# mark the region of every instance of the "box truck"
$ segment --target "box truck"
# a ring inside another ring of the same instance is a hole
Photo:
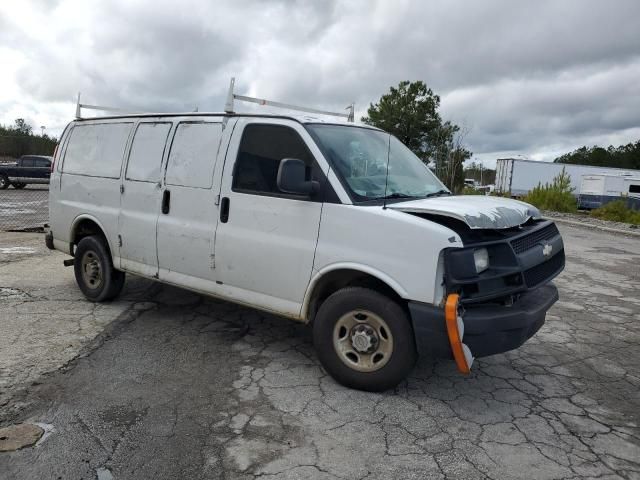
[[[579,196],[582,176],[600,174],[623,176],[640,177],[640,170],[634,170],[604,167],[556,163],[521,159],[506,158],[497,160],[496,169],[496,182],[495,189],[498,193],[516,198],[525,196],[528,192],[539,184],[551,183],[556,176],[560,174],[563,168],[570,177],[574,195]]]

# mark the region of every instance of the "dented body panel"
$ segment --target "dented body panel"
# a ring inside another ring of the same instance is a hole
[[[463,222],[471,229],[504,229],[516,227],[523,224],[532,219],[537,221],[542,216],[536,207],[520,201],[498,197],[474,195],[460,195],[458,196],[444,196],[398,203],[389,206],[389,208],[409,213],[415,213],[447,216]]]

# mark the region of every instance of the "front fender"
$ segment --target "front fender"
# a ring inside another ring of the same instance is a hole
[[[349,270],[361,272],[376,278],[391,288],[399,297],[409,299],[408,291],[396,280],[383,272],[368,265],[352,262],[339,262],[325,266],[321,270],[313,272],[311,279],[305,293],[301,314],[301,318],[307,318],[311,300],[315,288],[321,280],[326,275],[332,272],[340,270]]]

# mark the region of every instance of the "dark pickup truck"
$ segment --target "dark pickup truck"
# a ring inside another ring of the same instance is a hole
[[[0,190],[8,188],[11,184],[16,189],[24,188],[27,184],[45,184],[49,183],[52,157],[48,156],[32,155],[24,155],[16,163],[0,164]]]

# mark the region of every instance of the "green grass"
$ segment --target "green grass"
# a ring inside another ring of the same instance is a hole
[[[626,223],[636,225],[640,225],[640,211],[631,209],[627,205],[626,200],[620,200],[611,202],[591,212],[592,216],[600,219]]]
[[[462,195],[485,195],[485,192],[482,191],[471,187],[465,186],[461,192]]]

